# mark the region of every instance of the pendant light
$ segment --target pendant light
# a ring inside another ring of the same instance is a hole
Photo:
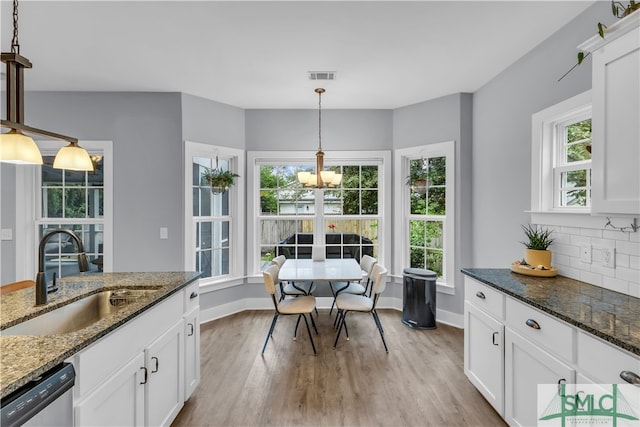
[[[313,91],[318,94],[318,135],[319,143],[318,150],[316,153],[316,173],[312,174],[311,172],[305,171],[298,172],[297,177],[299,182],[306,187],[322,188],[327,187],[335,187],[339,185],[342,179],[342,174],[327,170],[324,170],[324,152],[322,151],[321,138],[321,97],[325,90],[324,88],[317,88]]]
[[[1,52],[1,61],[6,64],[6,100],[7,120],[0,120],[1,128],[8,128],[9,132],[0,134],[0,162],[5,162],[19,164],[43,164],[42,156],[34,140],[26,134],[32,134],[68,142],[69,144],[59,150],[53,164],[53,168],[88,171],[93,171],[93,165],[87,151],[78,145],[78,139],[52,132],[31,127],[24,124],[24,69],[32,68],[31,62],[20,54],[20,46],[18,40],[18,0],[13,0],[13,35],[10,52]]]

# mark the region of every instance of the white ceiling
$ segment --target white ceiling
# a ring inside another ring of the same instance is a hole
[[[22,54],[32,61],[34,68],[25,72],[26,90],[63,91],[127,91],[182,92],[245,108],[315,108],[318,100],[312,89],[321,85],[307,80],[307,72],[313,70],[337,70],[337,80],[323,85],[328,90],[323,99],[323,108],[395,108],[458,92],[474,92],[589,6],[594,1],[407,1],[279,1],[139,1],[44,1],[22,0],[19,6],[19,38]],[[10,1],[2,0],[0,30],[3,52],[9,51],[12,24]]]

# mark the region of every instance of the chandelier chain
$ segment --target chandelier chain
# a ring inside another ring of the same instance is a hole
[[[13,0],[13,36],[11,44],[11,53],[15,53],[20,54],[20,47],[18,37],[18,0]]]
[[[319,100],[318,101],[318,111],[319,115],[318,119],[319,125],[318,127],[319,151],[322,151],[321,136],[321,127],[322,129],[321,122],[321,100],[322,92],[318,91]]]

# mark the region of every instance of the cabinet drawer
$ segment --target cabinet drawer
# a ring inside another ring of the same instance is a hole
[[[188,285],[184,290],[184,313],[188,313],[195,307],[199,306],[199,280],[196,281]]]
[[[469,301],[477,307],[499,319],[504,319],[504,305],[505,295],[500,292],[469,277],[465,277],[465,300]]]
[[[591,379],[603,384],[612,384],[614,383],[627,384],[620,376],[621,371],[630,371],[640,376],[640,357],[634,355],[583,332],[578,332],[577,347],[577,362],[580,372],[583,373]]]
[[[518,332],[524,337],[532,340],[541,345],[553,353],[570,362],[574,361],[574,328],[567,324],[555,318],[532,307],[518,302],[511,298],[506,297],[506,326]]]

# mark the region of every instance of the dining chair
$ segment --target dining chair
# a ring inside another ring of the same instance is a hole
[[[366,312],[371,313],[380,335],[386,352],[388,353],[388,348],[384,336],[384,331],[378,315],[376,311],[376,306],[380,294],[384,291],[386,284],[387,269],[377,262],[373,267],[371,272],[372,288],[372,292],[370,296],[341,293],[336,297],[336,306],[338,310],[338,331],[335,338],[334,347],[336,347],[343,328],[349,341],[348,329],[346,323],[346,318],[348,313],[353,311],[358,312]]]
[[[280,315],[298,315],[294,332],[294,341],[297,337],[297,331],[301,319],[304,319],[314,354],[317,354],[315,346],[307,318],[308,314],[316,334],[318,333],[315,323],[311,314],[315,307],[316,303],[315,297],[308,295],[282,299],[277,296],[277,289],[276,284],[278,281],[278,275],[279,267],[275,263],[262,272],[265,286],[267,293],[271,295],[275,310],[269,331],[262,350],[263,354],[269,341],[272,336],[277,320]]]
[[[278,283],[280,287],[280,298],[281,300],[288,296],[305,296],[310,295],[316,290],[316,285],[312,282],[283,282],[278,279]],[[272,264],[282,268],[286,259],[285,255],[280,255],[272,259]]]
[[[330,287],[334,298],[334,300],[330,309],[330,315],[334,306],[337,295],[341,293],[346,293],[360,295],[365,295],[371,281],[370,275],[373,267],[377,262],[376,259],[368,255],[363,255],[359,264],[362,271],[362,280],[365,284],[354,282],[349,282],[345,284],[337,283],[330,283]],[[337,317],[334,323],[334,327],[337,321]]]

